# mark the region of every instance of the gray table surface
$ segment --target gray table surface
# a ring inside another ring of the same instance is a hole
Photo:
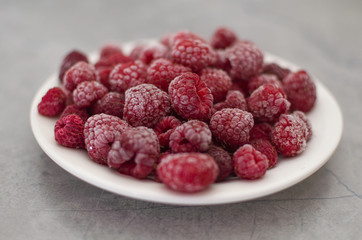
[[[280,1],[213,1],[0,1],[0,110],[0,239],[260,239],[361,239],[362,213],[362,147],[361,107],[362,99],[362,1]],[[310,177],[298,184],[281,192],[252,201],[214,206],[184,207],[150,203],[116,195],[89,185],[63,170],[50,159],[37,144],[30,129],[29,114],[30,103],[36,91],[49,75],[56,71],[64,54],[71,49],[77,48],[89,53],[110,39],[120,42],[143,38],[156,38],[167,32],[188,29],[208,38],[218,25],[226,25],[235,30],[239,36],[252,40],[264,50],[277,54],[303,67],[320,78],[321,82],[333,93],[341,107],[344,119],[344,131],[341,143],[326,165]]]

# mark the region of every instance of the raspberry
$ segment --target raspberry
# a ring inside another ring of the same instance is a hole
[[[268,160],[268,167],[269,169],[274,167],[277,164],[278,160],[278,155],[276,150],[269,140],[260,138],[262,139],[255,139],[250,142],[251,145],[258,151],[266,156]]]
[[[167,93],[159,89],[155,86],[151,84],[142,84],[135,87],[128,89],[125,94],[125,102],[123,116],[128,123],[133,126],[141,126],[152,127],[159,122],[161,118],[166,116],[170,114],[171,108],[171,104],[170,99]]]
[[[96,68],[96,72],[99,78],[99,82],[103,85],[109,89],[110,87],[109,80],[109,76],[110,72],[114,69],[111,67],[98,67],[100,68]]]
[[[218,182],[225,180],[231,173],[233,170],[233,162],[231,157],[228,152],[221,148],[213,145],[212,144],[206,153],[211,156],[212,156],[218,166],[219,170],[219,172],[218,176],[216,180]]]
[[[147,82],[153,84],[163,90],[167,92],[170,82],[176,77],[183,73],[187,72],[191,72],[191,69],[182,65],[175,64],[170,61],[170,60],[162,58],[159,59],[155,60],[154,60],[151,64],[147,70]]]
[[[97,69],[104,68],[112,68],[117,65],[123,63],[125,63],[133,61],[133,60],[131,57],[127,56],[120,52],[115,52],[115,53],[101,57],[95,65],[96,70]]]
[[[279,121],[275,123],[274,128],[272,132],[272,141],[278,152],[287,157],[295,156],[301,153],[305,150],[306,146],[307,127],[303,120],[298,117],[294,115],[288,114],[283,114],[279,119]]]
[[[121,49],[117,44],[112,43],[108,43],[104,45],[103,45],[100,51],[100,57],[101,59],[106,58],[114,54],[123,54],[122,50]]]
[[[157,160],[160,152],[160,148],[157,136],[152,129],[145,127],[138,127],[134,128],[130,128],[124,131],[118,140],[114,142],[108,154],[107,162],[109,167],[115,168],[122,173],[138,178],[145,178],[152,171],[153,167]]]
[[[227,91],[228,91],[232,84],[231,79],[228,74],[224,71],[220,69],[206,68],[205,68],[200,71],[199,76],[200,74],[200,79],[205,82],[208,88],[210,89],[214,99],[215,104],[216,103],[221,101],[225,98]]]
[[[92,105],[90,111],[92,114],[97,114],[104,113],[110,115],[116,116],[120,118],[122,118],[123,114],[124,101],[124,95],[117,92],[109,92],[106,94],[99,100]]]
[[[169,38],[168,42],[166,41],[162,41],[167,43],[169,43],[165,45],[167,45],[171,47],[176,41],[188,39],[186,40],[196,40],[204,43],[208,43],[207,42],[205,39],[198,35],[187,30],[182,30],[170,35],[169,34]]]
[[[79,62],[74,65],[66,72],[64,76],[63,83],[64,88],[70,91],[73,91],[79,83],[86,81],[93,81],[97,80],[97,75],[94,67],[91,65],[85,62]]]
[[[292,110],[299,110],[305,112],[309,112],[313,107],[315,103],[316,99],[316,87],[313,81],[306,71],[302,70],[297,72],[288,74],[283,80],[283,88],[286,94],[289,101],[290,101]]]
[[[73,50],[66,55],[61,64],[59,72],[59,79],[62,83],[63,82],[63,78],[66,71],[70,68],[76,63],[81,61],[86,62],[88,62],[87,56],[83,53],[77,50]]]
[[[263,61],[263,54],[260,49],[255,46],[254,44],[242,42],[238,42],[238,43],[227,49],[225,54],[229,62],[231,67],[229,72],[232,78],[238,80],[248,80],[249,78],[259,74],[262,69]]]
[[[213,135],[218,141],[232,149],[235,149],[249,141],[249,132],[254,124],[253,116],[248,112],[239,109],[233,108],[226,108],[216,112],[211,118],[209,127]]]
[[[263,138],[268,140],[271,141],[271,133],[273,128],[270,124],[266,122],[261,122],[263,123],[258,123],[254,125],[250,132],[250,140],[259,139]]]
[[[278,119],[280,115],[287,112],[290,106],[289,102],[286,98],[286,96],[282,89],[274,85],[270,84],[264,84],[254,91],[251,95],[248,100],[248,104],[250,112],[252,113],[255,119],[262,122],[263,121],[272,122]]]
[[[226,96],[226,100],[223,102],[218,103],[214,105],[215,110],[218,111],[225,108],[237,108],[246,111],[248,109],[246,100],[242,92],[241,92],[237,90],[229,90]]]
[[[85,145],[89,155],[91,159],[100,164],[106,164],[107,157],[110,147],[115,140],[119,138],[124,131],[130,127],[128,123],[115,116],[108,115],[103,113],[101,114],[97,114],[89,117],[85,124],[84,129]]]
[[[78,84],[76,88],[73,92],[73,100],[75,104],[79,107],[87,107],[91,106],[94,102],[100,99],[108,92],[107,88],[100,83],[96,81],[86,81],[79,84]]]
[[[266,171],[268,167],[268,160],[266,156],[257,150],[249,144],[245,144],[245,145],[241,147],[234,153],[233,158],[234,166],[234,170],[238,177],[244,179],[255,179],[260,178],[265,175]]]
[[[267,74],[264,74],[256,76],[252,78],[251,78],[248,84],[248,91],[250,95],[254,90],[265,84],[273,84],[280,88],[282,88],[282,84],[281,83],[275,75]]]
[[[183,73],[172,81],[169,86],[169,93],[173,107],[177,114],[186,119],[196,119],[206,121],[210,118],[213,101],[213,97],[210,90],[197,74],[193,73]]]
[[[146,64],[150,64],[153,60],[161,58],[165,58],[167,57],[169,53],[168,48],[160,43],[151,45],[143,44],[142,44],[135,47],[132,51],[130,55],[134,60],[140,60],[144,63]]]
[[[169,144],[171,149],[173,153],[184,152],[197,152],[201,151],[202,152],[207,151],[211,143],[212,139],[211,132],[207,124],[201,121],[197,120],[190,120],[175,128],[173,132],[170,136],[170,140]]]
[[[211,46],[215,49],[224,49],[231,46],[238,38],[234,31],[228,28],[223,26],[216,29],[211,38]]]
[[[231,68],[230,61],[228,60],[226,50],[222,49],[216,49],[215,52],[215,61],[213,66],[216,68],[221,69],[227,72],[229,72]]]
[[[116,91],[122,93],[124,93],[127,89],[138,85],[146,82],[146,72],[147,68],[146,65],[141,61],[137,60],[131,62],[119,64],[120,65],[116,65],[110,74],[109,78],[110,90],[112,91]]]
[[[45,116],[51,117],[56,116],[61,113],[64,109],[66,104],[66,95],[61,88],[57,87],[52,87],[54,88],[49,89],[45,95],[43,96],[41,101],[38,105],[37,107],[39,113]]]
[[[84,122],[78,115],[72,114],[59,119],[56,123],[55,126],[54,131],[55,139],[60,145],[71,148],[84,148],[85,144],[84,143],[84,132],[83,134],[84,126]]]
[[[165,116],[167,117],[163,117],[156,125],[154,129],[155,132],[158,137],[160,145],[163,147],[167,148],[169,147],[170,135],[173,133],[174,129],[182,124],[180,120],[173,116]]]
[[[312,127],[311,123],[307,117],[303,112],[299,111],[295,111],[291,114],[299,118],[306,124],[307,132],[306,137],[308,142],[312,137],[313,133],[312,131]]]
[[[174,62],[189,67],[194,71],[198,71],[205,67],[210,66],[214,63],[216,59],[216,55],[213,49],[206,43],[202,42],[198,40],[186,39],[181,40],[177,40],[172,46],[171,55]]]
[[[195,192],[203,190],[213,183],[214,183],[216,179],[219,172],[218,167],[212,157],[206,154],[198,153],[181,153],[177,154],[170,154],[163,158],[161,162],[157,168],[157,173],[162,182],[170,188],[177,191],[184,192]]]
[[[69,105],[65,108],[60,117],[60,119],[72,114],[78,115],[85,123],[89,116],[89,115],[85,108],[80,108],[74,104],[70,104],[72,105]]]
[[[283,68],[276,63],[267,63],[269,64],[264,64],[263,67],[262,73],[267,74],[271,74],[275,75],[281,82],[283,80],[285,76],[287,76],[290,72],[290,70],[286,68]]]

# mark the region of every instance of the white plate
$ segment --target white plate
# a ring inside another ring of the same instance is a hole
[[[341,138],[343,126],[341,110],[332,94],[314,77],[317,87],[317,101],[315,106],[308,116],[313,126],[313,137],[308,143],[307,149],[299,156],[288,159],[281,159],[276,167],[268,171],[264,177],[258,180],[249,181],[245,180],[230,180],[225,182],[214,184],[202,192],[190,194],[180,193],[168,189],[165,185],[148,180],[139,180],[121,174],[104,166],[99,165],[90,160],[85,150],[79,150],[71,149],[58,145],[54,139],[53,130],[56,119],[42,116],[37,112],[37,105],[48,89],[60,84],[55,73],[43,84],[34,97],[30,113],[31,126],[35,137],[40,146],[49,157],[65,170],[82,180],[102,189],[128,197],[148,201],[180,205],[209,205],[244,201],[262,197],[280,191],[298,183],[311,175],[324,165],[334,152]],[[265,60],[269,62],[273,61],[293,70],[300,68],[291,63],[273,55],[265,53]]]

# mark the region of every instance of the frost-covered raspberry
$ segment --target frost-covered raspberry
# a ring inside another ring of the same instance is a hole
[[[267,74],[262,74],[251,78],[248,84],[248,90],[250,95],[254,90],[265,84],[273,84],[280,88],[282,88],[282,84],[275,75]]]
[[[85,81],[77,85],[73,92],[73,100],[75,104],[79,107],[87,107],[91,106],[94,102],[102,98],[108,91],[108,89],[100,83],[96,81]]]
[[[234,150],[249,141],[249,133],[254,124],[253,116],[248,112],[239,109],[231,108],[226,108],[216,112],[211,118],[209,126],[213,136],[218,141]]]
[[[291,114],[299,118],[305,123],[307,128],[307,132],[306,137],[308,142],[312,137],[313,135],[312,127],[311,123],[305,114],[301,111],[295,111]]]
[[[305,112],[309,112],[313,107],[315,103],[316,99],[316,87],[313,81],[307,72],[303,70],[297,72],[288,74],[283,80],[283,88],[286,94],[289,101],[290,101],[292,110],[299,110]]]
[[[216,49],[224,49],[231,46],[238,38],[235,32],[232,30],[224,26],[223,26],[216,29],[213,34],[210,42],[212,47]]]
[[[169,147],[170,135],[173,133],[174,129],[182,124],[180,120],[173,116],[167,116],[165,117],[164,117],[158,122],[154,128],[154,130],[159,140],[160,146],[167,148]]]
[[[217,164],[219,169],[219,173],[218,176],[216,180],[218,182],[222,181],[228,177],[231,173],[233,170],[233,161],[231,157],[228,152],[223,149],[223,148],[215,146],[216,145],[211,145],[206,153],[213,157],[213,158]]]
[[[212,106],[213,106],[213,97],[210,90],[197,74],[193,73],[183,73],[172,81],[169,86],[169,94],[171,99],[172,105],[177,114],[186,119],[196,119],[206,121],[210,118]]]
[[[78,62],[69,69],[65,74],[63,80],[63,87],[69,91],[73,91],[79,83],[86,81],[96,81],[97,79],[97,75],[94,67],[91,65],[85,62]]]
[[[283,155],[289,157],[295,156],[301,153],[306,149],[307,135],[307,129],[306,125],[303,120],[296,116],[291,114],[283,114],[275,124],[272,133],[272,141],[278,152]]]
[[[123,132],[119,139],[114,142],[108,154],[107,161],[108,166],[114,168],[118,169],[118,171],[124,174],[130,175],[137,178],[145,178],[152,171],[153,167],[157,160],[160,152],[160,148],[157,136],[153,130],[146,127],[136,127],[127,129]]]
[[[245,144],[245,145],[241,147],[235,152],[233,156],[234,166],[234,171],[240,178],[245,179],[255,179],[260,178],[265,175],[266,171],[268,168],[268,160],[266,156],[257,150],[249,144]]]
[[[123,52],[118,44],[112,43],[107,43],[101,47],[100,54],[100,58],[103,59],[115,54],[123,54]]]
[[[231,90],[227,93],[225,101],[218,103],[214,105],[215,110],[218,111],[225,108],[237,108],[246,111],[248,109],[246,100],[243,94],[243,93],[238,90]]]
[[[267,74],[271,74],[275,75],[281,82],[283,80],[285,76],[287,76],[290,72],[290,70],[286,68],[281,67],[281,66],[276,63],[266,63],[268,64],[264,64],[263,67],[262,73]]]
[[[169,52],[168,48],[160,43],[152,44],[146,44],[142,43],[144,44],[137,45],[132,51],[130,55],[134,60],[139,60],[146,64],[149,64],[154,60],[162,58],[167,58],[169,54]]]
[[[38,104],[37,108],[39,113],[42,115],[50,117],[56,116],[61,113],[64,109],[66,104],[66,95],[62,89],[58,87],[54,87],[50,89],[46,92],[46,93],[42,98],[40,103]]]
[[[205,82],[208,88],[210,89],[214,99],[215,104],[216,103],[222,101],[225,97],[232,84],[231,79],[228,74],[224,71],[220,69],[209,68],[205,68],[200,71],[199,75],[201,80]]]
[[[169,85],[172,80],[181,74],[187,72],[191,72],[191,69],[182,65],[176,64],[175,64],[169,60],[164,58],[160,58],[152,62],[148,69],[147,70],[147,82],[154,85],[167,92],[168,90]]]
[[[100,99],[91,106],[90,112],[93,114],[97,114],[104,113],[109,115],[118,116],[116,117],[122,118],[123,114],[123,110],[125,99],[124,94],[123,94],[116,92],[109,92],[106,94]]]
[[[187,39],[190,40],[197,40],[203,42],[203,43],[207,43],[207,41],[202,37],[197,34],[194,33],[187,30],[181,30],[179,31],[174,33],[170,33],[165,35],[161,38],[160,42],[166,46],[171,47],[176,41],[181,40]]]
[[[88,118],[86,122],[84,127],[84,131],[85,143],[86,149],[91,159],[100,164],[106,164],[107,157],[110,147],[115,140],[119,138],[124,131],[130,127],[128,123],[115,116],[104,114],[97,114]]]
[[[197,120],[190,120],[175,128],[173,132],[170,136],[170,140],[169,144],[171,149],[173,153],[186,152],[201,152],[206,151],[209,147],[211,143],[212,139],[211,132],[207,124],[201,121]]]
[[[84,122],[78,115],[72,114],[59,119],[56,123],[55,125],[54,132],[55,139],[60,145],[71,148],[84,148],[84,132],[83,134],[84,126]]]
[[[78,115],[83,121],[85,123],[89,116],[89,115],[85,108],[81,108],[75,105],[76,104],[72,104],[70,105],[69,105],[65,108],[60,117],[60,119],[64,117],[69,115],[74,114]]]
[[[138,85],[146,82],[146,75],[147,67],[141,60],[137,60],[131,62],[123,63],[116,65],[109,75],[109,80],[110,90],[119,92],[124,93],[127,89]]]
[[[253,115],[255,119],[262,122],[263,121],[272,122],[278,119],[280,115],[287,112],[290,106],[290,104],[286,97],[286,96],[282,89],[272,84],[266,84],[261,86],[252,93],[248,100],[248,106],[250,111]]]
[[[226,50],[222,49],[216,49],[215,52],[215,61],[213,67],[224,70],[224,71],[229,72],[231,68],[230,62],[229,61],[227,57],[227,53]]]
[[[270,141],[266,139],[260,138],[261,139],[257,139],[251,140],[250,144],[258,151],[265,155],[267,157],[268,161],[268,168],[274,168],[278,161],[278,156],[277,152],[275,148],[271,143]]]
[[[256,139],[260,139],[262,138],[271,141],[271,134],[273,127],[272,125],[266,122],[262,122],[254,125],[250,132],[250,140]]]
[[[176,154],[170,154],[163,158],[160,164],[158,165],[157,170],[158,175],[162,182],[170,188],[176,191],[185,192],[197,192],[203,190],[213,183],[214,183],[218,175],[219,171],[218,167],[216,163],[213,158],[209,155],[200,153],[180,153]]]
[[[206,43],[202,42],[198,40],[186,39],[181,40],[177,40],[172,46],[171,55],[174,62],[189,67],[194,71],[198,71],[205,67],[210,66],[215,62],[216,56],[214,50]]]
[[[62,83],[65,72],[75,64],[78,62],[82,61],[84,62],[88,62],[87,56],[83,53],[77,50],[72,50],[74,51],[69,52],[64,58],[61,64],[59,72],[59,79]]]

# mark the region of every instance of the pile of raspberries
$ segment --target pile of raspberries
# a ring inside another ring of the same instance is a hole
[[[90,64],[87,56],[82,52],[75,50],[66,55],[61,65],[59,75],[60,86],[49,89],[38,105],[38,112],[42,115],[50,117],[59,117],[54,128],[55,139],[60,145],[70,148],[85,149],[92,161],[107,166],[121,173],[140,179],[148,178],[163,183],[173,190],[184,192],[195,192],[203,190],[211,184],[237,177],[241,179],[257,179],[263,177],[268,169],[275,167],[278,161],[278,154],[288,158],[302,153],[312,136],[311,125],[305,114],[314,107],[316,99],[316,86],[308,73],[303,70],[294,72],[275,63],[266,63],[263,59],[263,52],[252,42],[238,37],[233,30],[226,27],[218,27],[209,41],[194,33],[187,31],[181,31],[163,36],[159,41],[148,43],[137,43],[128,55],[117,44],[106,44],[101,48],[98,61]]]

